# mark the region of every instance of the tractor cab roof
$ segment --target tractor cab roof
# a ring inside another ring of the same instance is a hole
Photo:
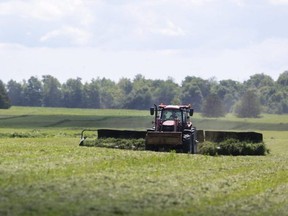
[[[160,104],[159,107],[161,109],[173,109],[177,110],[184,109],[190,109],[191,107],[190,103],[189,105],[168,105]]]

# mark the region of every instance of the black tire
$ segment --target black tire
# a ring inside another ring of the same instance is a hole
[[[196,154],[197,152],[197,148],[196,133],[196,129],[194,128],[192,128],[191,132],[188,134],[186,134],[186,137],[183,142],[183,152],[191,154]]]
[[[191,134],[185,134],[185,136],[183,142],[182,152],[185,153],[191,153],[191,142],[192,144],[191,135],[193,134],[189,133]]]
[[[197,152],[197,145],[195,137],[195,131],[191,136],[191,144],[190,148],[191,150],[191,154],[196,154]]]

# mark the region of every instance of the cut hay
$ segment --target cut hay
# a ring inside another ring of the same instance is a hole
[[[229,155],[233,156],[246,155],[255,155],[253,156],[260,155],[265,155],[269,153],[269,151],[266,147],[264,143],[264,142],[259,143],[243,142],[233,139],[229,139],[222,142],[217,143],[213,142],[205,142],[200,144],[199,147],[199,152],[200,154],[211,155],[215,156],[216,155]]]

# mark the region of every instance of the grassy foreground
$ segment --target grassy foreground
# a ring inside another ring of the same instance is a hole
[[[79,147],[73,138],[46,138],[37,139],[18,138],[14,139],[1,139],[0,180],[0,215],[287,215],[288,199],[288,178],[287,151],[267,156],[249,157],[234,157],[230,156],[218,157],[169,153],[144,152],[98,148]]]
[[[263,131],[265,142],[272,153],[266,156],[221,156],[215,157],[199,155],[122,150],[102,148],[79,147],[79,130],[73,126],[62,128],[54,126],[33,128],[31,121],[28,127],[20,126],[24,117],[16,118],[26,113],[23,107],[18,114],[10,113],[9,118],[14,121],[14,125],[10,122],[9,127],[2,125],[9,122],[1,121],[0,126],[1,135],[0,142],[0,215],[168,215],[288,215],[288,136],[287,131]],[[286,116],[281,116],[277,123],[286,124],[285,120]],[[0,118],[7,119],[8,115],[0,110]],[[73,114],[59,113],[62,119]],[[40,112],[36,116],[44,115],[50,110],[43,109],[44,113]],[[81,112],[76,111],[76,115],[80,118]],[[37,125],[42,122],[37,118]],[[263,120],[262,124],[270,123]],[[236,121],[230,119],[226,121]],[[67,112],[75,111],[65,110]]]

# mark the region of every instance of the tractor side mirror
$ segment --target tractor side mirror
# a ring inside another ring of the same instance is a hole
[[[190,109],[189,111],[189,115],[192,116],[193,116],[194,110],[195,109]]]
[[[154,108],[152,106],[150,109],[150,115],[154,115]]]

